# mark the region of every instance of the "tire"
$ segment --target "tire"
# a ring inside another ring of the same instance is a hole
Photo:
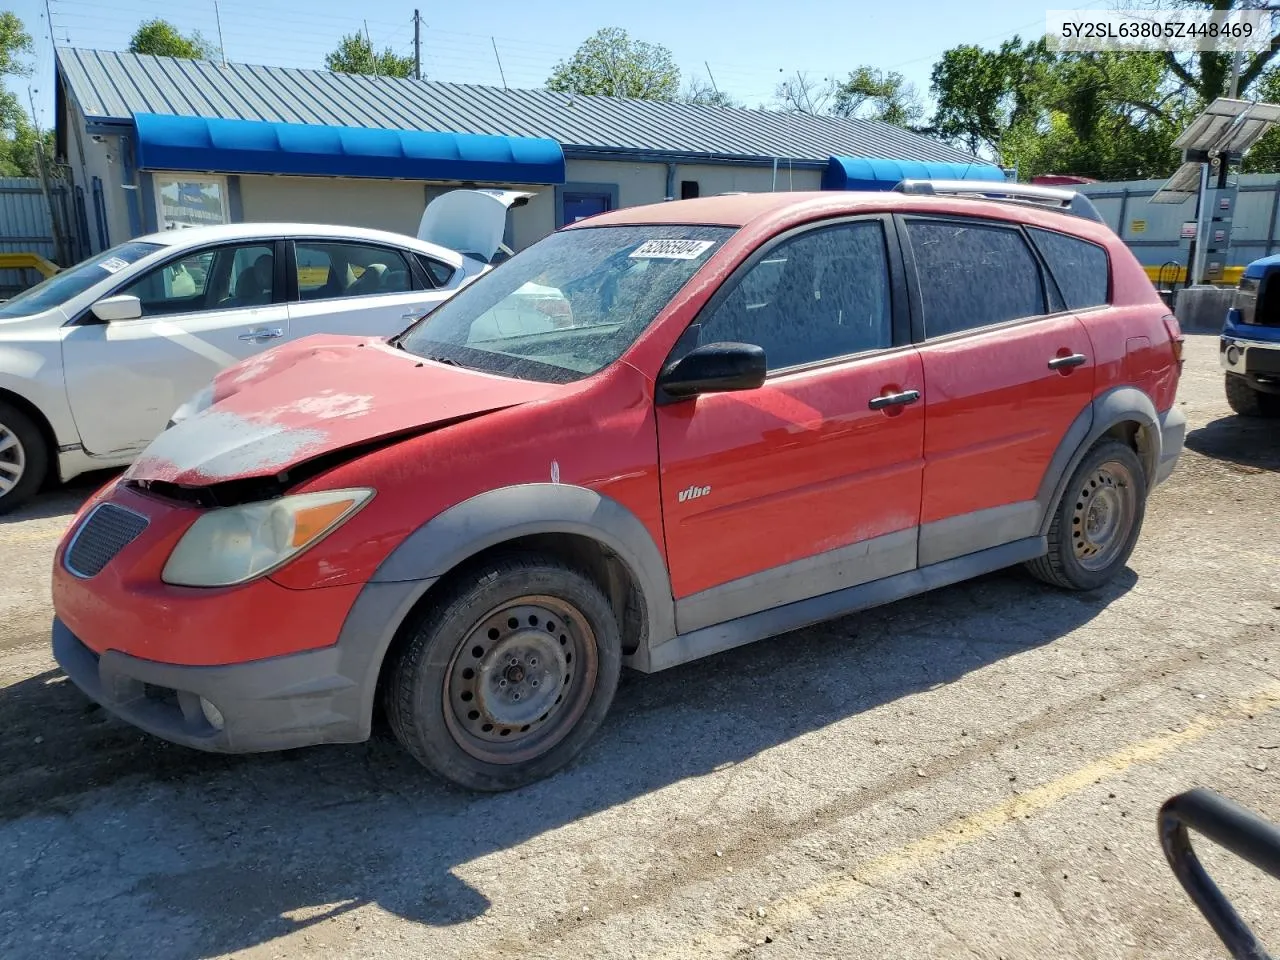
[[[49,453],[46,442],[38,427],[25,412],[0,400],[0,515],[12,511],[30,499],[42,485],[48,469]]]
[[[408,625],[407,641],[391,667],[384,702],[391,729],[409,753],[437,776],[470,790],[507,791],[546,777],[568,764],[586,745],[605,718],[616,691],[621,665],[621,634],[615,612],[597,585],[583,574],[553,557],[523,553],[500,557],[463,573],[446,593]]]
[[[1225,392],[1227,401],[1232,410],[1240,416],[1273,418],[1280,417],[1280,396],[1267,394],[1252,387],[1244,377],[1229,373],[1225,375]]]
[[[1048,554],[1024,565],[1033,576],[1051,585],[1075,591],[1093,590],[1105,585],[1125,566],[1140,532],[1145,513],[1147,480],[1141,461],[1128,445],[1116,439],[1104,439],[1090,449],[1074,472],[1055,511],[1048,535]]]

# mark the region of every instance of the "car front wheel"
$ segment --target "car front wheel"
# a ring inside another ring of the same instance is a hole
[[[0,514],[6,513],[22,505],[38,490],[44,479],[48,463],[48,449],[39,429],[27,414],[8,403],[0,401]]]
[[[1267,394],[1252,387],[1246,378],[1237,374],[1227,373],[1225,377],[1225,394],[1229,405],[1236,414],[1248,417],[1264,417],[1271,418],[1280,417],[1280,395]]]
[[[1132,448],[1119,440],[1105,439],[1091,448],[1073,474],[1058,505],[1049,530],[1047,554],[1027,564],[1028,572],[1047,583],[1071,590],[1092,590],[1109,582],[1126,564],[1138,537],[1144,517],[1147,486],[1144,467]]]
[[[599,727],[614,697],[621,666],[621,633],[611,605],[594,581],[554,557],[519,553],[495,560],[466,572],[408,628],[407,640],[392,666],[384,696],[388,719],[398,739],[417,760],[441,777],[469,789],[492,791],[511,789],[548,776],[575,758]]]

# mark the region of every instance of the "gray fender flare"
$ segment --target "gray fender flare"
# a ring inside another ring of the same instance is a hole
[[[349,653],[342,672],[361,688],[362,712],[366,724],[383,660],[394,635],[416,602],[443,576],[469,558],[490,547],[522,537],[539,534],[575,534],[592,539],[616,555],[632,575],[645,603],[648,637],[630,660],[645,661],[650,647],[675,636],[675,607],[664,555],[642,522],[622,504],[591,489],[566,484],[533,483],[487,491],[445,510],[410,534],[379,566],[355,602],[344,624],[338,643]]]
[[[1088,451],[1109,429],[1122,422],[1133,421],[1145,427],[1148,444],[1142,455],[1149,490],[1155,479],[1157,467],[1160,462],[1162,437],[1159,417],[1152,401],[1145,393],[1133,387],[1117,387],[1093,399],[1074,420],[1061,441],[1042,479],[1036,498],[1041,508],[1040,536],[1048,535],[1055,509],[1071,476]]]

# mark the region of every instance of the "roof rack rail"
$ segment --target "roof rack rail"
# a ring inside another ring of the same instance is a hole
[[[1007,182],[967,180],[922,180],[904,179],[893,188],[897,192],[915,195],[962,195],[1058,209],[1066,213],[1105,224],[1104,219],[1086,195],[1078,191],[1060,188]]]

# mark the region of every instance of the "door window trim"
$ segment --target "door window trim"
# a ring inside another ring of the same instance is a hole
[[[1025,230],[1025,225],[1020,222],[966,215],[902,213],[893,215],[904,263],[909,279],[911,342],[918,346],[952,342],[964,338],[1065,316],[1074,316],[1074,312],[1066,308],[1056,309],[1057,305],[1066,303],[1041,256]],[[930,337],[926,335],[922,300],[916,263],[907,228],[909,222],[940,222],[1010,230],[1019,235],[1037,266],[1045,312],[965,329],[947,334]]]
[[[216,242],[207,245],[187,248],[154,263],[144,270],[112,287],[97,300],[118,295],[153,272],[206,253],[214,253],[225,248],[252,246],[271,246],[274,260],[273,267],[273,296],[269,303],[251,307],[227,308],[223,310],[242,309],[260,309],[264,306],[278,305],[286,302],[284,284],[287,274],[282,275],[283,267],[282,245],[288,242],[278,237],[269,236]],[[106,324],[92,313],[92,302],[70,321],[67,326],[89,326]],[[149,318],[144,316],[133,322],[161,319],[157,317]],[[215,312],[209,308],[194,312],[201,313]]]
[[[760,245],[734,269],[702,306],[679,337],[663,364],[663,370],[697,346],[697,337],[689,334],[696,331],[734,291],[749,272],[782,244],[807,234],[842,225],[864,222],[876,222],[881,225],[889,274],[891,342],[888,346],[869,349],[768,371],[766,383],[785,376],[803,373],[873,356],[885,355],[913,345],[910,334],[910,316],[907,309],[907,283],[899,237],[888,213],[870,213],[840,216],[805,223],[775,235]]]
[[[1064,306],[1063,312],[1083,313],[1112,307],[1114,299],[1114,269],[1110,249],[1104,244],[1063,231],[1035,225],[1023,225],[1027,239],[1033,251],[1042,264],[1042,269],[1051,280],[1060,297],[1060,301]],[[1032,230],[1053,234],[1093,246],[1102,251],[1107,263],[1107,288],[1105,300],[1101,303],[1073,309],[1066,305],[1066,299],[1046,257],[1034,241]]]
[[[435,289],[423,283],[418,271],[422,269],[415,261],[416,252],[379,241],[367,241],[355,238],[335,237],[296,236],[288,238],[285,242],[288,248],[286,281],[288,285],[289,303],[306,304],[321,304],[345,301],[368,300],[378,296],[401,295]],[[297,244],[344,244],[389,251],[398,255],[405,261],[410,279],[410,289],[403,291],[386,291],[359,297],[339,296],[302,300],[298,281]]]

